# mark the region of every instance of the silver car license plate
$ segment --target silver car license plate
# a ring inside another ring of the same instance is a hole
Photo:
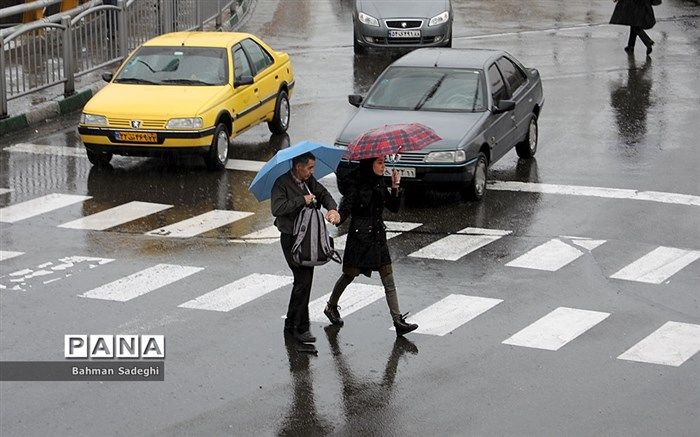
[[[421,31],[419,30],[390,30],[389,33],[389,37],[392,38],[420,38],[421,36]]]
[[[416,173],[415,168],[401,167],[394,168],[398,171],[402,178],[414,178],[416,177]],[[390,177],[392,173],[391,173],[393,168],[389,167],[385,167],[384,176],[386,176]]]

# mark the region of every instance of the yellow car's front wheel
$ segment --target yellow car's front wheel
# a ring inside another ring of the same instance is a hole
[[[89,162],[95,166],[108,166],[114,154],[107,152],[98,152],[87,149],[86,151]]]
[[[227,128],[223,123],[219,123],[216,128],[208,154],[205,157],[206,165],[209,170],[220,170],[225,168],[228,159],[229,141],[229,133]]]

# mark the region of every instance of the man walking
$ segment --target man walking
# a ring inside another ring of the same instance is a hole
[[[293,273],[294,281],[284,327],[284,334],[292,336],[301,343],[312,343],[317,339],[311,334],[308,307],[312,284],[314,268],[298,265],[292,258],[292,248],[295,238],[293,232],[295,219],[304,206],[312,204],[321,205],[328,211],[325,217],[330,223],[337,224],[341,218],[337,210],[337,205],[328,191],[313,176],[316,158],[312,153],[308,152],[292,159],[292,169],[278,178],[273,186],[271,196],[271,214],[276,217],[274,224],[281,233],[281,245],[286,261]],[[315,352],[315,348],[311,346],[307,352]]]

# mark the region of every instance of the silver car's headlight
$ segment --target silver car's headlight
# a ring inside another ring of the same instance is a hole
[[[85,113],[81,113],[80,124],[98,125],[102,125],[106,126],[108,124],[107,119],[105,116],[89,114]]]
[[[359,12],[358,17],[359,21],[364,24],[372,26],[379,26],[379,21],[375,18],[371,16],[361,12]]]
[[[442,151],[440,152],[433,152],[429,153],[425,159],[425,162],[440,163],[451,163],[455,162],[455,151]]]
[[[448,21],[449,17],[449,13],[450,12],[446,11],[436,16],[431,18],[429,22],[429,26],[433,26],[442,24]]]
[[[171,129],[188,129],[201,128],[203,125],[203,121],[201,117],[195,117],[193,118],[174,118],[169,120],[166,125],[166,128]]]
[[[466,151],[464,150],[457,150],[455,156],[455,162],[457,163],[466,162],[467,158]]]

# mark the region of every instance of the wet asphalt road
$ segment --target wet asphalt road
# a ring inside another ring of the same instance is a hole
[[[425,192],[408,197],[400,214],[386,214],[388,220],[423,224],[390,240],[402,310],[415,314],[452,294],[503,300],[492,308],[444,336],[413,334],[397,342],[382,298],[350,315],[340,332],[314,322],[319,357],[301,355],[284,347],[281,329],[290,286],[284,286],[229,312],[195,310],[177,306],[250,274],[289,275],[278,244],[241,244],[228,241],[272,225],[268,202],[258,203],[246,190],[255,173],[235,170],[209,174],[197,159],[170,161],[116,157],[112,169],[92,169],[86,158],[7,151],[18,142],[80,149],[74,116],[1,139],[0,187],[14,190],[0,195],[0,207],[52,193],[92,196],[88,200],[1,227],[0,250],[25,253],[1,262],[0,284],[7,284],[11,273],[76,254],[115,260],[91,269],[79,266],[47,285],[41,277],[27,278],[20,291],[1,290],[0,351],[3,360],[63,360],[63,334],[165,334],[167,345],[165,382],[1,382],[2,435],[78,434],[235,435],[301,434],[468,435],[642,434],[693,435],[700,429],[699,362],[697,354],[676,367],[616,358],[669,321],[700,325],[700,261],[691,263],[658,284],[610,278],[619,270],[660,246],[700,251],[700,217],[697,205],[490,190],[482,203],[465,202],[453,194]],[[534,1],[524,10],[520,1],[455,1],[455,47],[503,48],[542,73],[546,102],[540,121],[540,142],[536,161],[519,161],[513,150],[491,168],[490,180],[604,187],[700,195],[698,138],[700,113],[698,3],[668,0],[656,10],[659,22],[649,35],[656,40],[652,59],[625,56],[626,28],[605,25],[614,6],[608,1]],[[350,0],[277,2],[260,0],[244,28],[292,55],[297,79],[289,137],[272,137],[263,125],[234,140],[230,158],[263,161],[288,144],[309,138],[331,144],[354,108],[347,104],[347,93],[365,93],[378,73],[401,53],[352,56]],[[557,351],[501,343],[561,306],[611,314]],[[127,302],[79,298],[85,292],[160,263],[198,267],[203,270]],[[606,241],[555,272],[505,266],[531,249],[555,239],[571,246],[572,240],[563,235]],[[102,232],[65,229],[56,226],[133,200],[166,204],[173,207]],[[513,232],[454,261],[408,256],[467,227]],[[189,239],[162,238],[142,234],[215,209],[245,211],[255,214]],[[312,301],[330,291],[340,270],[334,264],[316,270]],[[358,282],[380,285],[377,277]],[[326,184],[339,199],[332,179]]]

